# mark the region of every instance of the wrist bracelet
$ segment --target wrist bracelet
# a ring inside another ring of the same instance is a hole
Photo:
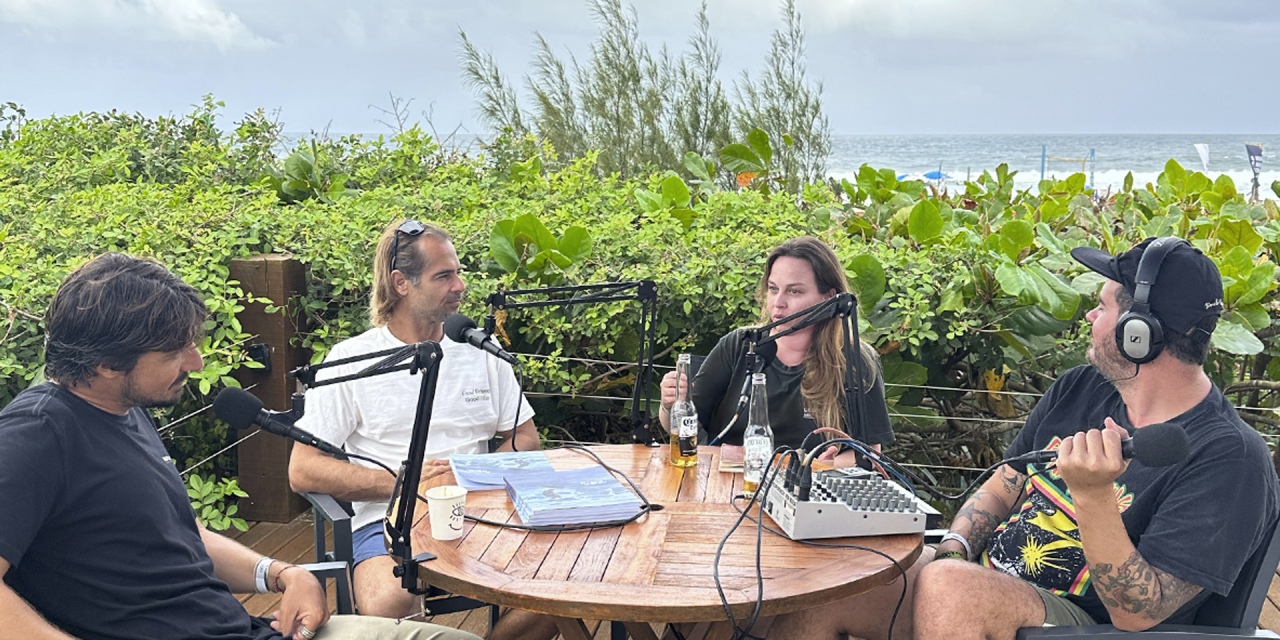
[[[958,541],[964,549],[964,560],[971,560],[973,556],[972,550],[970,544],[964,537],[957,533],[949,531],[941,538],[940,544],[952,540]]]
[[[934,557],[934,561],[953,558],[958,560],[967,561],[967,558],[965,558],[963,552],[955,550],[945,551],[937,553]]]
[[[270,566],[274,561],[274,559],[263,555],[257,562],[254,569],[254,581],[256,592],[262,594],[270,592],[267,580]]]
[[[285,571],[291,569],[300,567],[291,564],[284,567],[277,573],[273,582],[274,586],[274,593],[282,593],[284,590],[280,583],[280,578]]]

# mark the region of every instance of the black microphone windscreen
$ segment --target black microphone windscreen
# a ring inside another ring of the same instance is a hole
[[[1132,437],[1133,458],[1147,466],[1154,467],[1168,466],[1182,462],[1189,457],[1189,446],[1185,432],[1179,425],[1168,423],[1156,423],[1136,429]]]
[[[254,422],[263,408],[261,400],[243,389],[234,387],[227,387],[218,393],[213,404],[214,413],[221,419],[236,429],[249,429]]]
[[[465,334],[465,330],[477,328],[477,326],[473,320],[466,315],[458,313],[450,315],[444,322],[443,332],[447,337],[455,342],[461,343],[466,341]]]

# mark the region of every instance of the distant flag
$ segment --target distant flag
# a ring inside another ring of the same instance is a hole
[[[1194,146],[1198,153],[1202,162],[1203,171],[1206,173],[1210,170],[1208,169],[1209,155],[1209,143],[1196,143]]]
[[[1262,146],[1259,144],[1246,144],[1246,148],[1253,173],[1251,201],[1258,202],[1259,186],[1259,180],[1262,164]]]

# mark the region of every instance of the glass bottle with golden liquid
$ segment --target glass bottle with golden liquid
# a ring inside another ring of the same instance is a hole
[[[697,466],[697,439],[699,429],[697,411],[691,399],[692,392],[691,367],[691,354],[679,354],[677,361],[677,377],[676,382],[677,398],[670,412],[670,464],[682,467]]]
[[[752,374],[748,420],[743,439],[744,455],[744,494],[749,498],[754,495],[763,479],[765,469],[772,458],[774,450],[773,434],[769,422],[765,373]]]

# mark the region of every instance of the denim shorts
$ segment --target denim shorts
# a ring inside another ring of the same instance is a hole
[[[364,560],[381,555],[388,555],[384,537],[383,520],[379,520],[355,530],[352,534],[353,556],[352,569]]]

